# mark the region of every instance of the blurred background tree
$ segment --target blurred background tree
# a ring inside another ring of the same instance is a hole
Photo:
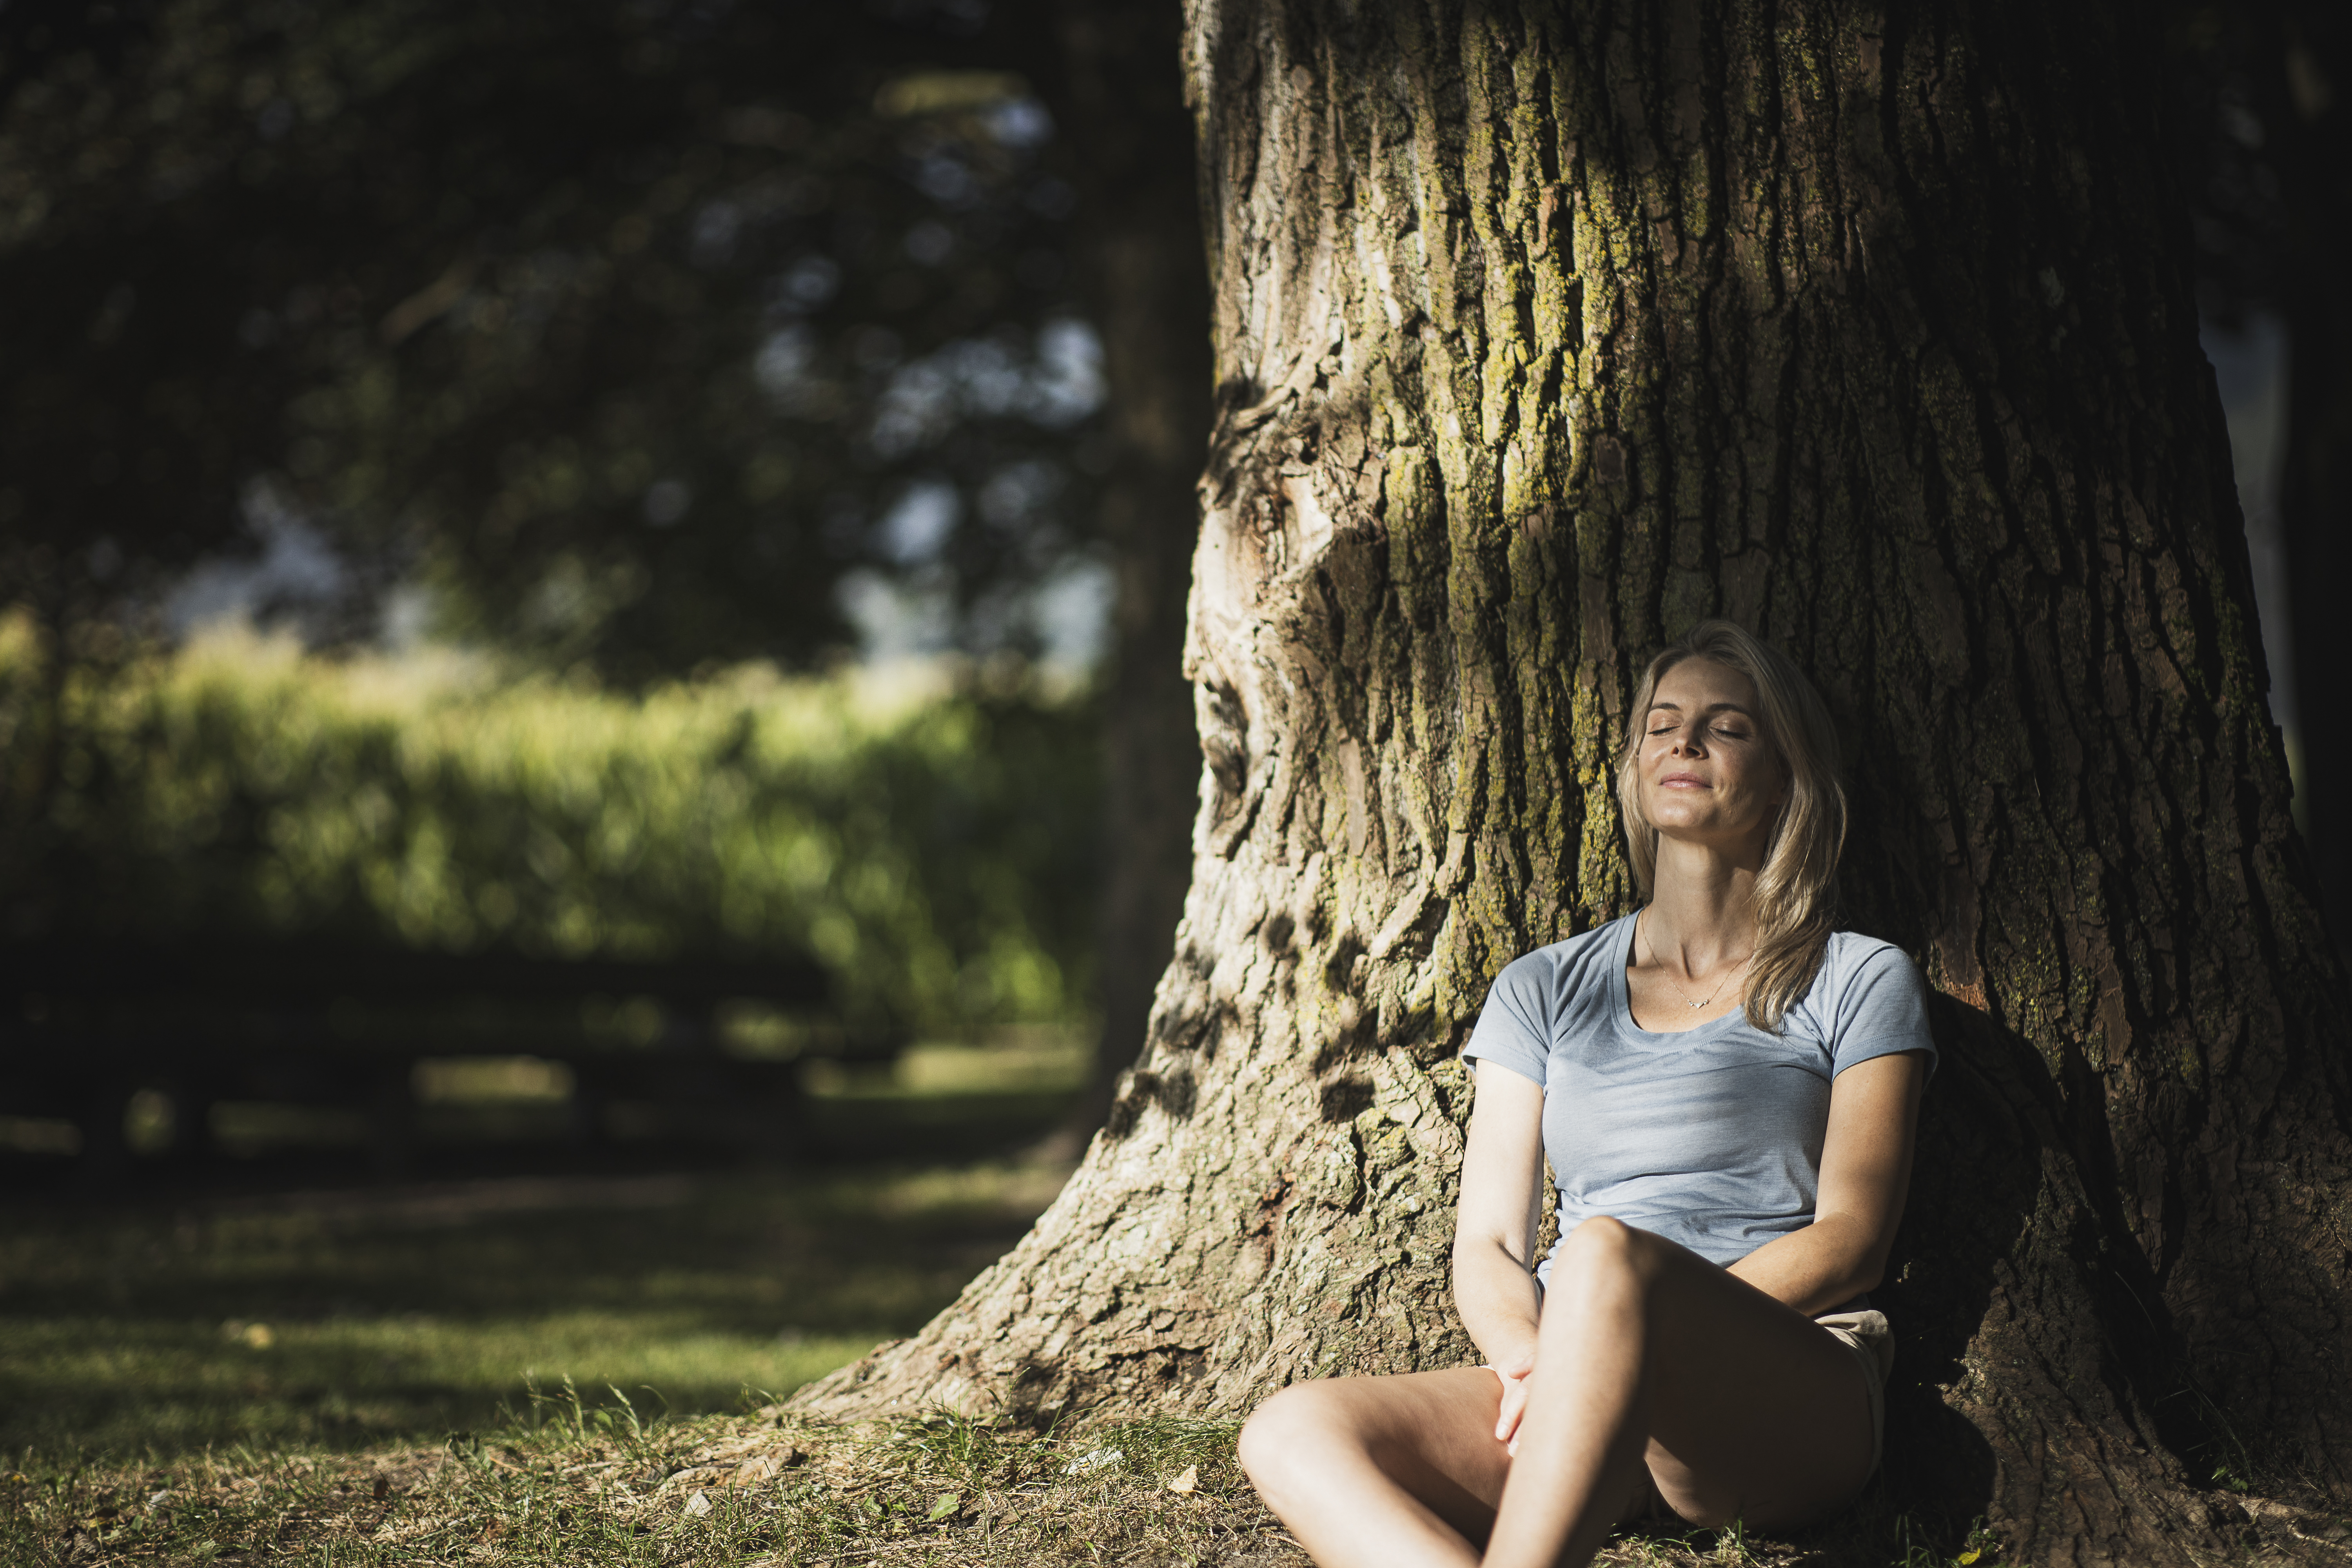
[[[254,5],[178,3],[10,10],[12,92],[0,158],[15,218],[5,237],[15,363],[5,440],[8,586],[55,623],[114,604],[169,608],[176,574],[225,551],[266,552],[297,531],[331,542],[333,565],[280,574],[279,598],[310,597],[313,635],[347,637],[381,627],[399,583],[429,588],[438,626],[632,677],[754,655],[805,662],[851,640],[838,584],[859,570],[896,575],[951,643],[1023,648],[1037,639],[1017,600],[1086,543],[1097,454],[1082,440],[1102,401],[1098,345],[1068,281],[1068,142],[1025,80],[999,71],[906,68],[906,55],[967,45],[937,10],[892,25],[858,11],[628,4],[481,8],[425,0]]]
[[[2281,381],[2270,449],[2240,452],[2238,484],[2246,498],[2271,664],[2273,712],[2286,730],[2295,773],[2297,819],[2314,858],[2339,948],[2352,930],[2346,879],[2352,875],[2352,790],[2345,737],[2319,715],[2344,661],[2330,634],[2336,595],[2352,574],[2352,301],[2342,288],[2352,205],[2352,11],[2323,0],[2253,0],[2226,5],[2176,0],[2167,17],[2180,80],[2183,178],[2195,213],[2204,311],[2210,325],[2252,341]]]
[[[30,616],[7,719],[6,919],[17,934],[113,925],[87,895],[89,841],[58,832],[58,791],[74,787],[73,681],[227,610],[296,628],[316,647],[450,640],[630,688],[752,658],[807,670],[847,656],[960,653],[986,663],[998,721],[1028,669],[1090,670],[1087,693],[1012,705],[1081,707],[1116,787],[1107,823],[1097,788],[1029,793],[1033,816],[1083,800],[1087,809],[1043,826],[1082,845],[1080,877],[1041,881],[1033,898],[1102,940],[1106,1063],[1133,1048],[1181,900],[1195,757],[1176,656],[1190,545],[1191,486],[1206,426],[1205,299],[1173,23],[1146,7],[902,2],[807,8],[651,1],[481,8],[437,0],[140,0],[116,5],[18,5],[0,14],[1,330],[14,349],[0,447],[0,597]]]

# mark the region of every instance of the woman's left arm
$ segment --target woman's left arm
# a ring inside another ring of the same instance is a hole
[[[1808,1316],[1828,1310],[1879,1285],[1905,1203],[1912,1163],[1916,1113],[1929,1067],[1926,1052],[1910,1051],[1872,1058],[1836,1075],[1820,1167],[1814,1221],[1764,1246],[1731,1265],[1728,1271]]]

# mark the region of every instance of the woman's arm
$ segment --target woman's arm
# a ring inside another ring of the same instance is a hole
[[[1476,1092],[1466,1136],[1452,1262],[1455,1302],[1466,1330],[1493,1366],[1508,1376],[1522,1376],[1533,1364],[1539,1303],[1529,1255],[1540,1203],[1542,1165],[1541,1126],[1544,1090],[1531,1079],[1486,1059],[1475,1058]]]
[[[1820,1169],[1814,1220],[1809,1226],[1775,1239],[1731,1265],[1728,1271],[1809,1316],[1825,1311],[1879,1285],[1907,1194],[1917,1108],[1928,1071],[1926,1053],[1913,1051],[1877,1057],[1851,1067],[1834,1079]]]

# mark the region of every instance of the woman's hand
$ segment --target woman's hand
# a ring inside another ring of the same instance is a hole
[[[1517,1447],[1517,1429],[1524,1413],[1528,1395],[1527,1382],[1534,1368],[1534,1353],[1531,1348],[1499,1363],[1489,1363],[1486,1369],[1496,1373],[1502,1384],[1500,1403],[1495,1434],[1496,1440],[1506,1443],[1508,1453],[1515,1458]]]

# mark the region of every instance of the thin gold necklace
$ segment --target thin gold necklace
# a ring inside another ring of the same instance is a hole
[[[1727,984],[1731,974],[1746,965],[1753,957],[1753,949],[1726,973],[1713,992],[1705,1000],[1693,1000],[1674,978],[1664,963],[1663,955],[1652,940],[1653,956],[1671,985],[1693,1010],[1702,1010],[1712,1005]]]

